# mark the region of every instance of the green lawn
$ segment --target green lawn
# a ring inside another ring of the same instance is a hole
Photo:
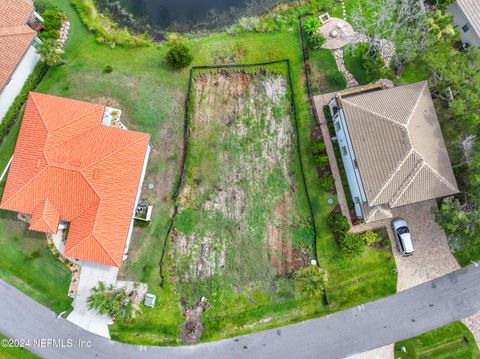
[[[151,134],[152,152],[145,182],[156,184],[155,190],[143,192],[154,206],[154,216],[150,225],[136,225],[128,259],[121,268],[120,278],[145,282],[149,285],[149,292],[157,294],[157,306],[153,309],[145,308],[138,318],[127,324],[116,324],[111,327],[111,337],[124,342],[162,345],[176,343],[182,318],[174,285],[173,261],[170,242],[166,243],[164,266],[165,285],[161,288],[159,263],[173,206],[171,201],[173,188],[179,177],[183,134],[184,105],[189,69],[173,72],[165,64],[166,48],[159,46],[139,49],[111,48],[96,43],[95,38],[80,22],[68,0],[49,0],[66,11],[71,20],[72,32],[66,50],[66,64],[51,68],[36,91],[105,104],[123,109],[122,119],[130,129],[145,131]],[[234,52],[238,63],[252,63],[289,58],[292,66],[293,89],[298,117],[300,152],[303,161],[306,181],[312,205],[317,235],[316,246],[320,266],[329,272],[329,292],[332,308],[323,307],[320,303],[308,304],[300,314],[296,308],[303,303],[275,303],[262,296],[251,293],[258,309],[245,313],[240,309],[232,314],[225,305],[225,316],[206,316],[209,335],[204,340],[210,340],[294,322],[395,293],[396,276],[393,272],[392,254],[369,248],[361,258],[349,259],[342,257],[327,225],[327,216],[336,205],[336,197],[321,190],[311,151],[311,130],[314,125],[305,90],[299,34],[295,27],[291,30],[273,33],[242,33],[234,36],[220,33],[189,41],[188,45],[194,55],[194,65],[212,64],[224,53]],[[70,301],[66,295],[69,277],[68,270],[47,251],[44,235],[36,236],[15,219],[15,215],[3,213],[0,226],[0,238],[9,254],[0,258],[0,272],[2,276],[36,299],[58,311],[67,309]],[[318,58],[320,72],[332,67],[331,53],[324,52]],[[42,256],[34,260],[25,260],[26,255],[39,248]],[[115,68],[109,75],[102,72],[107,63]],[[5,147],[5,159],[11,152],[12,144]],[[329,197],[334,199],[333,205],[326,204]],[[257,321],[273,317],[275,318],[261,323]]]
[[[2,174],[8,163],[13,154],[20,127],[21,121],[17,121],[16,123],[10,131],[10,133],[1,144],[0,149],[0,175]]]
[[[309,50],[309,55],[308,60],[311,67],[311,73],[310,77],[311,81],[311,91],[313,95],[328,93],[347,88],[346,87],[346,81],[343,75],[339,71],[335,61],[335,59],[331,51],[327,49],[318,49],[314,50]]]
[[[480,351],[471,333],[465,325],[460,322],[454,322],[440,328],[421,335],[395,344],[395,358],[402,359],[418,359],[422,358],[437,359],[444,358],[467,359],[476,359],[480,358]],[[403,346],[407,352],[402,351]]]
[[[38,359],[39,357],[22,348],[17,347],[13,347],[7,346],[9,347],[0,346],[0,358],[5,359]],[[4,336],[0,335],[0,340],[4,340],[8,339]]]

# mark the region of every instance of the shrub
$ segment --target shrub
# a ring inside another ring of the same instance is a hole
[[[383,243],[384,247],[386,248],[390,248],[391,246],[391,241],[389,240],[385,240]]]
[[[101,315],[107,314],[112,320],[127,321],[131,319],[135,309],[131,298],[124,289],[115,288],[111,285],[107,287],[103,282],[99,282],[97,286],[91,289],[91,293],[87,300],[88,308],[96,310]]]
[[[21,91],[12,104],[0,123],[0,141],[6,136],[15,120],[18,116],[21,109],[28,97],[28,93],[36,87],[40,82],[48,70],[48,65],[43,63],[39,63],[30,75],[25,82],[23,87]]]
[[[108,64],[104,66],[103,71],[105,73],[111,73],[113,70],[113,66],[109,64]]]
[[[172,46],[176,44],[182,43],[186,41],[185,37],[178,33],[174,32],[170,32],[165,35],[166,44],[169,46]]]
[[[306,18],[303,22],[303,30],[307,35],[311,35],[317,32],[317,31],[320,26],[320,22],[318,18],[313,16]]]
[[[321,34],[317,32],[314,33],[308,36],[307,41],[309,47],[313,49],[317,49],[321,47],[325,42],[326,41],[325,37]]]
[[[331,212],[328,217],[327,221],[333,233],[340,235],[344,234],[348,231],[350,227],[347,218],[339,213],[333,212]]]
[[[300,292],[309,297],[314,298],[320,298],[323,294],[325,272],[321,270],[322,269],[317,266],[312,265],[307,267],[299,269],[295,274],[295,278]]]
[[[345,87],[346,82],[344,76],[342,72],[338,70],[329,71],[326,75],[327,80],[330,85],[337,87]]]
[[[65,19],[66,15],[59,9],[53,5],[48,4],[39,11],[44,20],[42,24],[44,30],[37,35],[42,41],[53,40],[57,40],[60,35],[59,31],[62,25],[62,21]]]
[[[59,37],[59,32],[56,30],[52,29],[50,30],[42,31],[38,36],[43,42],[50,40],[57,40]]]
[[[27,259],[29,260],[33,260],[39,258],[41,255],[41,250],[37,249],[39,250],[32,251],[32,252],[28,254]]]
[[[327,155],[318,155],[314,157],[314,161],[315,165],[322,169],[327,168],[329,165],[329,159]]]
[[[371,245],[371,244],[379,242],[382,238],[379,234],[372,231],[367,231],[362,234],[362,236],[364,241],[366,245]]]
[[[172,68],[177,69],[181,69],[191,64],[193,57],[190,52],[190,51],[185,45],[181,44],[174,44],[170,49],[167,54],[166,58],[168,63]]]
[[[335,189],[335,182],[333,176],[329,173],[327,173],[320,176],[320,186],[323,190],[327,191],[331,191]]]
[[[380,50],[377,48],[365,52],[362,57],[362,66],[367,74],[374,80],[379,80],[377,79],[389,77],[386,69],[384,60],[380,54]]]
[[[349,256],[358,256],[362,254],[365,247],[365,243],[362,235],[357,234],[353,233],[346,233],[344,237],[340,240],[340,246],[342,251]]]
[[[326,151],[326,147],[324,142],[319,141],[315,141],[312,145],[312,154],[315,156],[321,155],[325,153]]]
[[[61,48],[59,43],[55,40],[49,39],[38,46],[37,50],[41,57],[41,61],[49,66],[53,66],[61,61],[61,57],[64,52]]]
[[[45,13],[45,11],[51,9],[59,11],[58,10],[60,9],[49,1],[38,0],[34,1],[34,3],[36,11],[41,15]]]

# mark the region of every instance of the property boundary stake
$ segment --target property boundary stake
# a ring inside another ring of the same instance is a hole
[[[279,60],[258,63],[240,64],[210,65],[195,66],[190,69],[187,90],[187,95],[185,101],[184,128],[184,142],[182,156],[181,173],[177,183],[173,197],[174,208],[167,233],[165,237],[161,257],[159,263],[161,281],[159,286],[163,288],[165,278],[163,272],[163,262],[168,242],[178,210],[177,200],[186,175],[186,163],[188,151],[189,137],[189,115],[190,117],[189,105],[191,97],[191,90],[193,77],[195,70],[222,69],[241,69],[279,64],[283,63],[287,65],[288,83],[290,88],[291,98],[290,110],[295,126],[295,134],[298,157],[304,190],[306,195],[310,213],[311,221],[313,228],[313,249],[312,251],[314,259],[318,261],[316,246],[317,238],[316,225],[310,196],[305,175],[301,149],[299,128],[298,123],[290,61],[288,58]]]

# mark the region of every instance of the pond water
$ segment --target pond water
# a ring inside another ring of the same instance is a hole
[[[211,28],[218,27],[233,23],[239,16],[250,16],[257,15],[280,1],[278,0],[120,0],[121,5],[130,12],[138,17],[144,17],[148,18],[149,22],[164,29],[188,25],[194,28],[201,27]]]

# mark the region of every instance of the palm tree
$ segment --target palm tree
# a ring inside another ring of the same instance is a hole
[[[41,57],[41,61],[45,63],[49,66],[53,66],[61,61],[61,57],[64,53],[60,46],[56,40],[47,40],[38,46],[37,50]]]
[[[125,321],[131,319],[134,311],[134,307],[132,299],[124,289],[118,289],[113,287],[113,284],[106,287],[103,282],[99,282],[97,286],[91,289],[91,294],[87,299],[88,308],[95,310],[102,315],[106,314],[114,320]]]

